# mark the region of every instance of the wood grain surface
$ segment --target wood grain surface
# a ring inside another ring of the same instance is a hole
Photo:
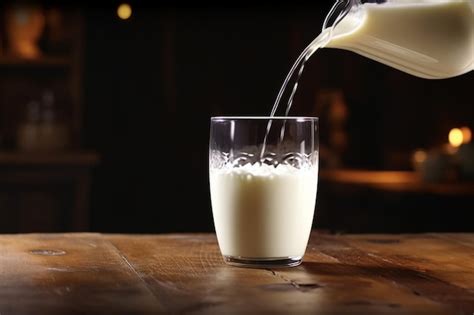
[[[296,268],[266,269],[237,268],[225,265],[220,255],[215,236],[210,234],[129,235],[77,234],[29,234],[0,236],[0,314],[149,314],[166,313],[189,314],[307,314],[474,314],[474,234],[359,235],[330,235],[313,233],[302,265]]]

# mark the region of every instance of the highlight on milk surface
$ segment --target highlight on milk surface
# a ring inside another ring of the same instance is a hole
[[[474,69],[474,0],[406,0],[372,1],[345,0],[336,2],[331,11],[326,18],[323,29],[330,29],[330,39],[325,47],[349,50],[379,62],[413,75],[424,78],[437,79],[452,77],[466,73]]]

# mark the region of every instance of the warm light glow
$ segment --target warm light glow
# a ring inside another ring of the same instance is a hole
[[[460,128],[462,132],[463,138],[463,143],[466,144],[470,142],[472,138],[472,133],[469,127],[464,127]]]
[[[453,128],[449,133],[448,139],[449,137],[449,143],[454,147],[459,147],[463,142],[463,132],[458,128]]]
[[[416,150],[413,157],[415,162],[418,163],[422,163],[426,160],[427,156],[426,152],[423,150]]]
[[[119,18],[124,20],[129,19],[132,13],[132,9],[130,5],[125,3],[120,5],[119,6],[117,10],[117,14]]]

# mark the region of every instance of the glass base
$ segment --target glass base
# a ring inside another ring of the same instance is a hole
[[[258,268],[272,268],[291,267],[295,267],[301,264],[302,260],[302,256],[286,257],[264,258],[253,258],[237,256],[230,256],[224,255],[223,257],[225,262],[230,265],[239,267]]]

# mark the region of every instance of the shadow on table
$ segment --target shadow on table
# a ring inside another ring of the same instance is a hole
[[[440,301],[446,304],[452,304],[462,308],[470,310],[474,309],[474,295],[471,291],[446,280],[446,271],[443,272],[443,279],[435,277],[436,271],[427,272],[422,269],[416,270],[397,266],[373,265],[330,263],[304,262],[300,267],[308,274],[316,276],[331,276],[337,278],[342,277],[341,282],[352,288],[356,288],[365,285],[369,285],[370,282],[382,278],[398,286],[407,288],[415,295],[425,297],[435,301]],[[447,277],[453,279],[457,279],[463,275],[454,272]]]
[[[355,265],[336,263],[303,262],[301,266],[305,271],[311,274],[321,275],[345,276],[349,275],[367,277],[387,277],[391,278],[395,277],[400,280],[407,279],[423,279],[425,280],[431,277],[418,271],[411,269],[402,267],[390,266],[379,266],[361,265],[353,264]]]

